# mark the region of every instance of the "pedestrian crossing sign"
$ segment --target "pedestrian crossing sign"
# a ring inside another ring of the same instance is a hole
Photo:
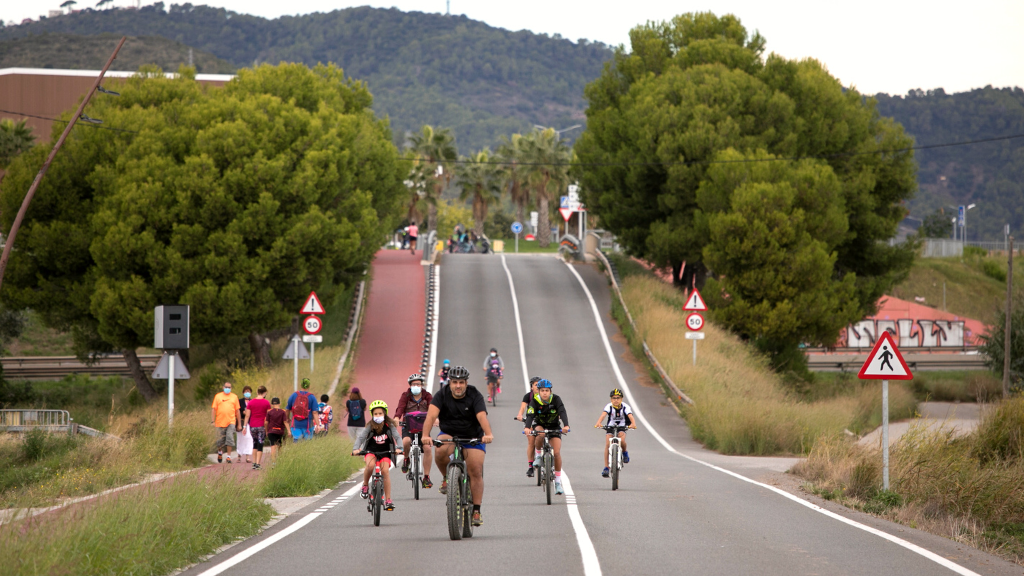
[[[858,379],[895,380],[912,380],[913,375],[899,351],[889,331],[883,330],[858,375]]]

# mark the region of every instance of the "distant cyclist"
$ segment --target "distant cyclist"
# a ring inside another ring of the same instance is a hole
[[[524,395],[520,409],[515,419],[520,421],[524,421],[525,414],[528,412],[530,403],[533,397],[538,394],[536,383],[542,379],[536,376],[530,379],[531,391]],[[527,450],[528,464],[527,477],[534,477],[534,458],[536,437],[528,434],[526,435],[528,447]]]
[[[450,362],[448,359],[444,359],[442,367],[439,371],[437,375],[439,379],[439,389],[447,384],[448,376],[451,368],[450,366]]]
[[[441,433],[437,439],[464,438],[479,438],[482,442],[473,444],[463,444],[463,456],[465,460],[473,498],[473,513],[471,521],[473,526],[482,526],[481,504],[484,490],[483,470],[487,443],[492,443],[493,437],[483,396],[475,387],[468,385],[469,372],[465,367],[456,366],[449,372],[449,384],[443,388],[433,397],[423,428],[428,434],[436,420],[440,419]],[[455,447],[448,442],[435,450],[435,462],[440,472],[444,472]],[[443,481],[439,490],[443,494],[447,493],[447,482]]]
[[[538,394],[532,399],[528,410],[532,410],[532,414],[528,411],[525,424],[526,428],[538,431],[558,429],[561,420],[561,432],[552,435],[548,440],[554,453],[555,481],[556,494],[564,494],[561,482],[561,476],[562,460],[560,452],[561,444],[561,433],[569,433],[570,428],[568,423],[566,410],[560,397],[552,393],[552,383],[546,379],[542,379],[537,382]],[[536,446],[542,445],[542,441],[538,438]],[[539,457],[540,453],[535,451],[535,457]]]
[[[500,382],[503,377],[504,364],[501,358],[498,354],[496,348],[491,348],[489,354],[484,360],[483,367],[487,383],[488,393],[487,401],[491,402],[493,397],[496,393],[500,393]]]
[[[431,462],[431,443],[423,441],[422,433],[423,425],[433,395],[422,388],[424,377],[417,373],[408,377],[409,389],[402,394],[394,413],[395,420],[399,422],[402,430],[403,457],[402,472],[407,474],[410,468],[409,453],[413,436],[418,436],[423,454],[423,463],[424,475],[422,479],[422,488],[431,488],[433,485],[429,477]]]
[[[603,420],[607,417],[607,426],[625,427],[636,429],[635,419],[629,405],[623,402],[623,394],[620,389],[616,388],[610,392],[610,403],[606,405],[594,428],[601,428]],[[604,460],[605,466],[602,472],[602,476],[608,478],[610,473],[609,460],[610,439],[613,435],[609,432],[606,436],[606,444],[604,454]],[[620,431],[617,435],[621,440],[623,462],[628,464],[629,458],[624,431]]]
[[[370,403],[369,409],[372,419],[359,434],[353,446],[353,455],[360,451],[368,452],[364,457],[366,464],[364,471],[364,480],[360,496],[365,499],[369,494],[369,480],[374,471],[375,465],[380,464],[385,494],[385,510],[394,511],[394,505],[391,499],[391,490],[390,469],[393,465],[394,454],[401,438],[398,431],[395,421],[387,416],[388,405],[382,400],[376,400]]]

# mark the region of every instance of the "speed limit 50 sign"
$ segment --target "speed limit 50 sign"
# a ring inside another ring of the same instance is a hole
[[[303,324],[304,330],[309,334],[317,334],[322,328],[322,322],[320,318],[312,315],[305,318]]]
[[[702,329],[704,325],[704,319],[700,314],[696,313],[690,313],[686,318],[686,323],[688,328],[693,331],[698,331]]]

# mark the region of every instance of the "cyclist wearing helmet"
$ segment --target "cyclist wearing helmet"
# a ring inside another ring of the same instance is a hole
[[[492,442],[493,437],[483,396],[475,387],[468,385],[469,371],[461,366],[455,366],[449,373],[449,384],[443,388],[433,397],[423,428],[427,433],[439,418],[441,433],[437,439],[458,438],[481,438],[480,444],[463,444],[463,453],[469,477],[473,499],[472,526],[479,526],[483,523],[480,509],[484,490],[483,469],[486,449],[485,445]],[[447,443],[435,449],[435,461],[439,471],[444,472],[454,449],[453,444]],[[445,480],[440,488],[440,493],[447,494],[447,484]]]
[[[491,348],[489,354],[485,359],[483,364],[483,368],[487,383],[488,393],[487,401],[490,402],[495,393],[500,393],[500,382],[503,377],[504,364],[501,358],[498,354],[496,348]]]
[[[359,434],[353,446],[353,455],[360,451],[368,452],[363,456],[367,466],[364,471],[364,480],[360,496],[365,499],[369,494],[368,483],[376,465],[379,461],[384,484],[385,500],[385,510],[394,511],[394,505],[391,499],[391,484],[389,471],[393,464],[394,454],[400,438],[395,421],[387,416],[388,406],[383,400],[374,400],[369,407],[372,418]]]
[[[538,394],[531,399],[525,424],[526,428],[538,431],[558,429],[559,419],[562,425],[561,432],[548,438],[554,454],[555,480],[556,494],[564,494],[561,482],[561,475],[562,459],[560,454],[561,440],[561,433],[566,433],[570,430],[564,405],[560,397],[552,393],[552,383],[546,379],[542,379],[537,382]],[[540,453],[535,450],[535,457],[539,457]]]
[[[523,398],[520,410],[515,419],[520,421],[524,421],[524,416],[529,409],[529,405],[533,396],[538,394],[537,382],[542,379],[536,376],[530,379],[531,391],[525,394]],[[527,451],[528,464],[527,477],[534,477],[534,458],[536,437],[531,435],[527,434],[528,452]]]
[[[444,359],[442,368],[439,371],[437,375],[439,379],[439,388],[447,384],[448,376],[450,369],[450,362],[448,359]]]
[[[600,415],[594,428],[601,428],[603,419],[607,416],[607,426],[627,427],[631,429],[636,429],[636,423],[630,407],[622,401],[623,395],[621,389],[615,388],[610,393],[611,400]],[[609,432],[606,436],[606,444],[604,454],[604,460],[605,466],[602,472],[602,476],[608,478],[610,473],[609,458],[610,440],[613,435]],[[624,431],[620,431],[617,435],[621,440],[623,462],[628,464],[629,460]]]
[[[429,475],[431,464],[431,446],[429,442],[424,443],[422,436],[422,426],[433,395],[423,389],[423,376],[417,373],[408,377],[409,389],[403,393],[400,398],[394,414],[394,419],[400,423],[402,430],[403,457],[402,472],[408,473],[410,465],[408,458],[413,436],[419,437],[421,448],[423,452],[423,463],[424,475],[422,479],[422,487],[427,488],[433,487]]]

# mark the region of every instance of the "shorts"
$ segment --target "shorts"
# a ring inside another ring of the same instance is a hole
[[[282,443],[283,434],[276,434],[272,433],[267,435],[268,442],[270,446],[280,446]]]
[[[479,450],[486,453],[486,444],[482,443],[468,444],[463,444],[461,445],[463,449],[470,449]]]
[[[499,380],[499,377],[495,376],[489,376],[489,375],[485,378],[487,378],[487,383],[490,384],[497,384]]]
[[[313,434],[311,430],[307,428],[301,428],[292,426],[291,431],[293,438],[293,442],[296,442],[302,439],[309,439],[313,438]]]
[[[379,456],[370,452],[369,454],[364,455],[364,462],[369,463],[371,457],[377,458],[377,462],[382,465],[382,467],[386,464],[388,469],[395,468],[391,460],[390,455],[381,455]]]
[[[253,442],[253,449],[262,452],[266,437],[265,427],[261,426],[262,427],[250,427],[250,431]]]
[[[235,425],[232,424],[224,427],[217,427],[217,439],[214,446],[221,450],[223,447],[227,447],[231,448],[236,446]]]

